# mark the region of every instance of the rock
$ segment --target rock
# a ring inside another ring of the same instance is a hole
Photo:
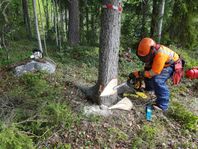
[[[47,71],[45,72],[52,74],[50,73],[54,73],[56,69],[56,65],[50,62],[46,61],[41,62],[33,60],[31,61],[26,63],[26,64],[18,66],[15,67],[15,74],[16,76],[20,76],[28,72],[41,71]]]

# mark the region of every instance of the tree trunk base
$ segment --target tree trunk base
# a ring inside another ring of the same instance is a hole
[[[117,103],[118,100],[117,95],[117,94],[105,97],[100,97],[99,88],[97,84],[91,87],[88,87],[80,85],[76,85],[85,95],[87,99],[88,100],[92,102],[93,103],[100,105],[111,106],[116,103]]]
[[[85,95],[87,100],[93,103],[95,103],[99,105],[101,104],[98,97],[99,97],[98,90],[98,89],[97,85],[95,85],[91,87],[86,86],[84,85],[76,84],[75,86],[82,91]]]

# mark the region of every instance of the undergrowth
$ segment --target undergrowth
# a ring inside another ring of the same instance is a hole
[[[97,79],[98,63],[98,48],[92,47],[84,47],[80,46],[78,47],[66,47],[59,51],[52,50],[48,52],[50,56],[56,62],[57,66],[56,74],[49,75],[43,72],[28,73],[20,77],[16,77],[10,72],[6,74],[0,82],[0,104],[2,108],[0,110],[1,115],[0,120],[0,144],[2,149],[13,148],[34,148],[40,140],[41,142],[49,137],[58,130],[69,131],[75,125],[79,125],[83,117],[82,117],[81,113],[77,113],[72,110],[67,98],[68,96],[64,92],[70,90],[70,86],[66,86],[66,81],[75,82],[95,83]],[[9,48],[9,60],[6,56],[5,49],[0,49],[0,66],[4,66],[10,64],[20,61],[29,57],[33,48],[34,48],[35,44],[30,42],[26,44],[23,40],[19,43],[13,42],[11,48]],[[170,108],[168,115],[181,124],[183,128],[192,131],[197,131],[197,124],[198,118],[178,103],[173,103]],[[147,147],[152,148],[156,147],[156,141],[159,128],[152,125],[144,125],[132,141],[133,148],[142,148]],[[132,62],[128,62],[122,57],[120,57],[119,64],[119,81],[125,81],[129,73],[135,70],[139,70],[143,68],[142,64],[138,59],[133,51],[131,55]],[[127,141],[130,137],[128,133],[124,132],[118,128],[111,127],[106,132],[116,141]],[[187,68],[197,65],[197,61],[188,56],[187,52],[182,52],[187,62]],[[102,117],[94,116],[87,119],[93,123],[98,123],[102,121]],[[173,89],[173,91],[182,93],[187,91],[187,86],[181,86],[181,88]],[[64,144],[59,148],[71,148],[71,144]],[[94,145],[93,142],[88,140],[85,146]],[[108,145],[108,142],[101,142],[103,143]]]
[[[25,149],[23,148],[33,149],[34,147],[32,140],[25,132],[21,131],[14,126],[7,126],[4,124],[0,124],[0,148],[3,149]]]
[[[132,141],[132,148],[135,149],[147,147],[150,148],[155,148],[156,146],[155,142],[157,135],[157,128],[149,125],[144,125],[141,130],[137,133],[137,135]]]
[[[198,116],[197,116],[185,108],[184,106],[177,102],[173,102],[168,113],[169,116],[173,118],[177,121],[182,125],[184,129],[188,129],[188,130],[196,132],[197,130],[198,132]]]

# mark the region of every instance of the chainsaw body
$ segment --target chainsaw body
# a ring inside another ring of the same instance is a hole
[[[137,78],[138,79],[128,80],[128,81],[123,83],[119,85],[114,87],[113,90],[117,90],[118,96],[122,97],[126,97],[138,99],[140,98],[142,99],[146,99],[148,98],[146,94],[142,91],[143,81],[143,79]]]

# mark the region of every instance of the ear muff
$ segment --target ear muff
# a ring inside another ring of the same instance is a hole
[[[138,53],[136,50],[136,54],[141,61],[145,63],[151,62],[152,61],[155,54],[156,49],[153,47],[151,47],[149,54],[145,55],[147,56],[142,56],[138,55]]]

